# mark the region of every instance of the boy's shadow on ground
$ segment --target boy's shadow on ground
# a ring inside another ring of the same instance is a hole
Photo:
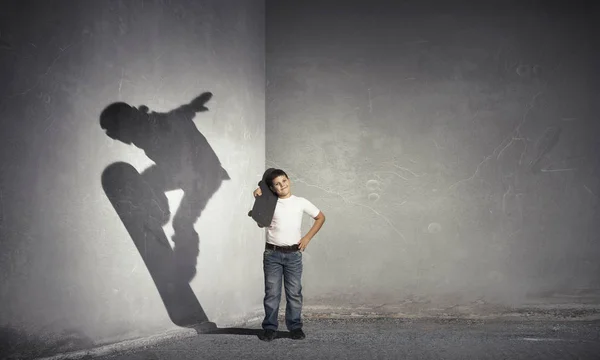
[[[218,328],[205,333],[215,335],[220,335],[224,334],[231,335],[237,335],[256,336],[261,339],[263,335],[263,329],[257,329],[239,328],[233,327],[231,328]],[[288,331],[276,331],[276,339],[291,339],[291,333]]]

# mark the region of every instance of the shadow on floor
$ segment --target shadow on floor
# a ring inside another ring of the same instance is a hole
[[[240,328],[232,327],[230,328],[218,328],[214,330],[202,332],[202,334],[209,335],[237,335],[254,336],[261,337],[263,333],[263,329],[256,329]],[[278,331],[276,338],[291,338],[290,332],[286,331]]]

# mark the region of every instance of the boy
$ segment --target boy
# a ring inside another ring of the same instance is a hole
[[[301,312],[303,299],[301,282],[302,266],[302,252],[321,227],[325,221],[325,216],[318,208],[305,198],[296,196],[291,194],[291,183],[286,173],[280,169],[273,169],[266,179],[268,187],[279,197],[272,221],[266,232],[266,244],[263,256],[263,266],[265,282],[265,292],[264,303],[265,315],[262,325],[264,332],[261,340],[270,341],[275,338],[278,325],[278,314],[281,295],[282,279],[283,277],[286,299],[286,310],[285,314],[286,326],[290,332],[292,339],[300,340],[306,338],[302,328]],[[306,213],[315,220],[312,227],[304,237],[301,236],[302,213]],[[262,196],[262,191],[258,188],[253,192],[254,196]]]

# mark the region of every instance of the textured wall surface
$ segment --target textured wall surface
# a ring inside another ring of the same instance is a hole
[[[262,310],[262,232],[246,214],[252,205],[251,191],[264,171],[264,80],[264,3],[260,1],[133,1],[3,1],[0,13],[0,166],[0,255],[0,323],[3,341],[17,341],[17,334],[28,334],[32,341],[50,342],[57,336],[82,345],[153,333],[207,318],[218,325],[234,323]],[[153,126],[120,126],[121,136],[133,129],[135,146],[111,139],[100,126],[100,114],[113,102],[123,102],[139,108],[133,113],[145,117],[143,105],[148,106]],[[206,91],[213,95],[194,100]],[[155,193],[143,184],[153,184]],[[195,215],[202,213],[194,228]],[[179,243],[170,237],[179,234]]]
[[[415,310],[491,304],[516,305],[534,301],[562,302],[564,294],[579,302],[600,289],[600,252],[598,210],[600,192],[598,152],[600,83],[597,70],[598,54],[590,8],[578,4],[542,6],[540,2],[485,2],[449,1],[439,5],[432,1],[383,2],[287,2],[267,1],[267,165],[288,170],[295,194],[308,198],[324,211],[328,221],[305,252],[305,303],[312,305],[416,305]]]

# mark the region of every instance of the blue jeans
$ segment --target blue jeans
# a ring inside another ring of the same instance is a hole
[[[265,284],[265,289],[264,304],[265,316],[262,325],[263,329],[268,330],[278,330],[278,314],[281,297],[282,287],[282,279],[283,277],[286,299],[286,308],[285,317],[287,329],[290,331],[302,328],[301,312],[303,299],[302,294],[301,276],[303,267],[302,262],[302,251],[289,252],[285,252],[269,249],[265,249],[263,256],[263,265]]]

